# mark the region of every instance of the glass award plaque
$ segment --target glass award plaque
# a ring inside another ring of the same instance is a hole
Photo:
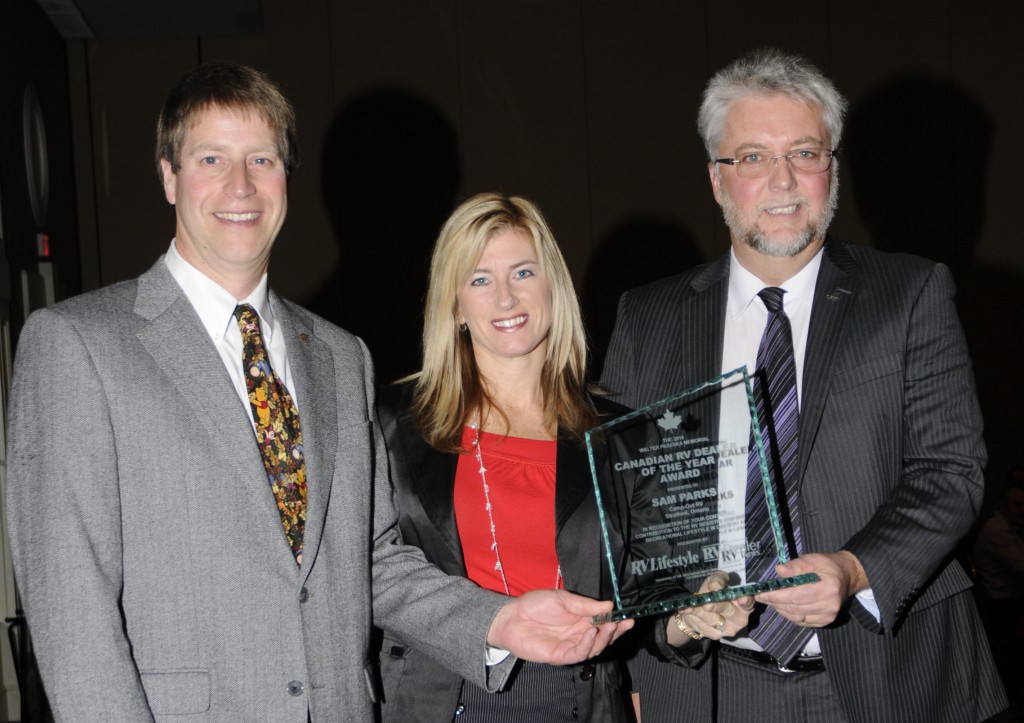
[[[753,582],[745,580],[748,562],[767,555],[784,563],[790,559],[775,494],[771,483],[750,380],[745,366],[593,428],[585,437],[616,608],[595,621],[604,622],[668,613],[683,608],[819,581],[815,573]],[[775,544],[765,545],[746,537],[746,498],[748,459],[754,448],[763,485]],[[728,573],[730,586],[719,591],[696,594],[704,579],[717,569]]]

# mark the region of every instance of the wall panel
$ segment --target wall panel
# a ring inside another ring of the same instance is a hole
[[[86,56],[89,90],[89,121],[92,143],[92,168],[78,170],[78,176],[89,179],[95,203],[99,258],[99,281],[103,285],[133,277],[146,270],[169,245],[175,230],[173,209],[166,201],[157,173],[154,158],[155,122],[168,90],[183,72],[195,65],[198,59],[195,41],[186,39],[159,40],[101,40],[88,43]]]
[[[340,251],[341,260],[312,301],[314,308],[364,338],[374,356],[380,381],[388,381],[415,370],[418,363],[428,257],[438,229],[464,191],[463,153],[460,142],[461,114],[457,8],[454,0],[427,0],[418,3],[358,0],[332,3],[332,58],[334,109],[321,145],[320,199],[331,218],[333,239]]]
[[[707,186],[705,161],[693,122],[707,75],[752,47],[772,45],[803,53],[829,74],[851,101],[835,235],[885,248],[913,251],[949,262],[956,276],[980,377],[1007,374],[1021,353],[1020,330],[985,320],[1016,318],[1024,252],[1014,236],[1018,158],[1024,64],[1018,39],[1024,6],[989,0],[959,0],[847,3],[798,0],[783,13],[768,13],[754,0],[684,4],[658,0],[635,5],[613,0],[503,4],[488,0],[319,0],[297,8],[280,0],[265,0],[262,36],[131,41],[95,40],[72,58],[74,79],[85,66],[90,107],[86,112],[95,162],[86,175],[94,188],[99,279],[105,283],[137,274],[167,245],[174,222],[150,167],[152,121],[170,83],[201,58],[232,57],[263,66],[296,101],[305,161],[292,182],[290,213],[273,266],[274,286],[366,338],[385,380],[415,369],[427,257],[439,226],[452,207],[469,193],[493,188],[526,194],[540,203],[559,237],[580,290],[598,357],[607,340],[619,290],[721,253],[728,237]],[[1021,433],[1018,397],[995,390],[983,394],[996,475],[1018,457],[1008,439]]]
[[[202,61],[228,60],[250,64],[262,70],[278,83],[295,107],[298,121],[298,143],[301,155],[300,165],[289,181],[289,207],[287,220],[276,243],[272,261],[273,285],[281,294],[304,303],[313,297],[317,289],[327,283],[330,271],[339,261],[339,249],[332,239],[330,219],[325,205],[320,201],[319,182],[321,167],[320,151],[333,111],[330,17],[331,8],[328,0],[317,0],[300,3],[286,3],[279,0],[264,0],[262,4],[264,33],[256,36],[213,36],[200,39],[200,57]]]
[[[468,0],[459,3],[460,86],[462,102],[462,133],[467,192],[497,190],[524,195],[539,203],[563,248],[571,269],[578,272],[586,260],[591,234],[590,197],[586,181],[589,171],[580,1],[555,3],[533,0],[511,4]]]

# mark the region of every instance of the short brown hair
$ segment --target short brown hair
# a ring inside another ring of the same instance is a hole
[[[275,83],[263,73],[251,67],[231,62],[210,62],[199,66],[182,77],[172,88],[161,111],[157,124],[156,161],[158,177],[163,178],[159,161],[166,159],[176,174],[181,167],[181,147],[186,134],[197,122],[200,114],[212,106],[227,110],[257,113],[277,135],[278,151],[284,160],[286,174],[290,175],[299,163],[294,109]]]

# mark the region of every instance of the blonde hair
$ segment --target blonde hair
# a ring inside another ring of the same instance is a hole
[[[416,381],[411,412],[419,430],[429,444],[445,452],[461,451],[461,429],[472,413],[482,418],[485,407],[495,410],[508,423],[507,417],[493,402],[474,360],[471,335],[457,323],[457,297],[476,265],[487,243],[496,235],[507,230],[520,230],[530,239],[538,256],[539,267],[550,284],[552,296],[552,323],[548,334],[541,380],[546,427],[558,427],[578,439],[597,420],[586,396],[586,340],[579,305],[566,263],[549,228],[538,208],[525,198],[485,192],[466,200],[451,214],[442,229],[433,249],[424,317],[422,370],[409,378]]]

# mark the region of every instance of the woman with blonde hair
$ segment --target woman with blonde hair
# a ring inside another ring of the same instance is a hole
[[[594,598],[609,597],[598,515],[582,436],[604,416],[617,416],[628,411],[586,390],[586,341],[578,301],[563,257],[539,209],[526,199],[487,192],[464,201],[448,218],[434,247],[425,309],[422,370],[380,393],[378,408],[398,500],[403,542],[421,547],[427,558],[450,574],[465,576],[483,587],[514,597],[533,589],[562,588]],[[386,632],[381,655],[385,721],[538,721],[627,721],[619,663],[608,655],[578,665],[561,667],[521,662],[506,691],[490,695]]]

